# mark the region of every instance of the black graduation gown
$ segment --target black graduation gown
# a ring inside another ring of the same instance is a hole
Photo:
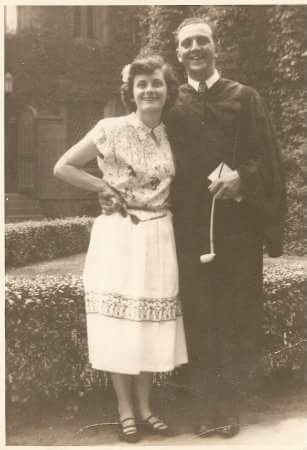
[[[181,86],[177,101],[165,120],[176,163],[176,174],[172,192],[173,213],[179,265],[180,289],[183,302],[184,316],[191,358],[195,355],[211,368],[232,367],[246,361],[247,355],[252,355],[261,340],[262,308],[262,246],[265,241],[271,257],[281,255],[282,219],[285,195],[278,148],[267,113],[258,93],[253,89],[231,80],[220,78],[207,93],[204,101],[189,84]],[[211,196],[207,188],[210,183],[207,177],[222,161],[240,173],[243,199],[240,203],[233,200],[221,200],[216,202],[215,219],[215,260],[208,264],[200,264],[199,255],[209,252],[209,232]]]

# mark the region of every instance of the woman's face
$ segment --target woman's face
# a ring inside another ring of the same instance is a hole
[[[162,111],[167,99],[167,86],[162,69],[157,69],[151,74],[139,74],[134,77],[133,84],[133,97],[137,107],[137,109],[140,113],[149,112],[153,112]]]

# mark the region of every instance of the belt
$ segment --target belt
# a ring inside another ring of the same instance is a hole
[[[123,216],[128,216],[134,224],[137,224],[141,222],[145,222],[159,219],[167,216],[169,212],[168,210],[157,211],[143,210],[133,209],[129,209],[121,212]]]

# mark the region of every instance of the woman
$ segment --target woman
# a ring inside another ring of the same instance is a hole
[[[187,355],[180,303],[178,296],[178,274],[171,214],[169,210],[169,198],[170,184],[174,176],[174,162],[164,126],[161,121],[162,115],[174,102],[177,91],[177,85],[172,70],[160,57],[152,56],[144,59],[138,59],[125,68],[125,78],[121,89],[122,97],[131,114],[125,116],[103,119],[79,142],[67,151],[57,163],[54,169],[55,176],[76,186],[107,196],[112,206],[113,214],[103,214],[96,219],[93,226],[84,271],[89,357],[93,368],[109,372],[117,398],[120,425],[119,438],[127,442],[137,442],[140,438],[136,423],[136,414],[153,431],[165,435],[170,433],[169,426],[151,412],[150,395],[153,372],[165,372],[187,362]],[[95,157],[103,174],[102,180],[87,173],[82,168]]]

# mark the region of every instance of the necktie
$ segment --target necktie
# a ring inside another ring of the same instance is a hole
[[[203,98],[205,98],[206,94],[208,90],[207,84],[203,81],[200,81],[199,85],[198,90],[199,95]]]

